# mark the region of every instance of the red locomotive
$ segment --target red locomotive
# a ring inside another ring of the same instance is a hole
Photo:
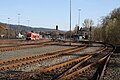
[[[27,32],[26,35],[26,40],[39,40],[40,35],[36,33],[32,32]]]

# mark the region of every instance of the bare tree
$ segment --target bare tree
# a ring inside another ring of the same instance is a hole
[[[92,19],[85,19],[83,25],[85,27],[90,28],[88,27],[93,26],[94,23]]]

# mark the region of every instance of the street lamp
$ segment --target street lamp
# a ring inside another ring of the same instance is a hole
[[[70,1],[70,46],[71,44],[71,0]]]
[[[8,25],[10,21],[10,20],[9,16],[8,19]]]
[[[28,28],[29,26],[29,24],[30,20],[27,20],[28,24]]]
[[[81,9],[78,9],[79,14],[78,15],[78,25],[80,28],[80,13]]]
[[[7,38],[9,38],[9,31],[8,31],[10,28],[9,24],[10,20],[9,16],[8,19],[8,25],[7,34]]]
[[[20,13],[18,13],[18,25],[16,29],[16,35],[18,32],[18,28],[20,25]]]
[[[20,14],[18,14],[18,25],[20,25]]]

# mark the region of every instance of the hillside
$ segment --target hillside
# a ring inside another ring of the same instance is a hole
[[[6,24],[0,23],[0,34],[6,34],[7,26]]]
[[[42,28],[35,28],[22,25],[9,25],[9,27],[15,30],[20,31],[24,31],[28,32],[29,31],[42,32],[54,31],[55,29]]]
[[[7,25],[3,23],[0,22],[0,30],[4,30],[7,29]]]
[[[17,25],[9,24],[9,25],[4,23],[0,23],[0,35],[3,34],[6,36],[10,36],[15,37],[17,33],[18,35],[19,31],[20,33],[25,34],[27,34],[25,33],[29,31],[40,32],[46,32],[44,33],[48,32],[52,33],[57,30],[53,29],[43,28],[35,28],[22,25]],[[58,30],[57,32],[62,33],[66,33],[63,31]]]

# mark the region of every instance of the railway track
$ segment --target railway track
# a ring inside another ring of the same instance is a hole
[[[107,56],[106,56],[102,58],[96,62],[90,63],[92,64],[87,65],[84,67],[75,71],[70,73],[65,76],[60,78],[59,80],[72,80],[70,79],[74,80],[76,79],[83,80],[89,80],[89,78],[93,76],[94,71],[96,71],[96,68],[93,67],[95,66],[104,60]],[[80,77],[77,77],[78,76]]]
[[[19,50],[21,49],[32,48],[42,47],[43,46],[55,44],[61,44],[57,42],[46,41],[48,42],[44,41],[43,42],[39,42],[35,43],[37,42],[31,43],[23,43],[18,45],[5,47],[5,46],[0,48],[0,50],[1,52],[6,51]]]
[[[29,64],[44,60],[47,60],[48,59],[57,57],[62,56],[66,54],[71,54],[69,53],[80,51],[80,50],[85,48],[87,46],[80,47],[76,46],[78,47],[73,47],[60,50],[58,50],[46,53],[39,54],[35,54],[30,56],[23,57],[12,59],[11,59],[0,61],[0,69],[1,71],[8,70],[12,68],[18,67]]]
[[[22,77],[20,78],[22,80],[28,79],[28,80],[34,80],[34,79],[37,79],[37,80],[49,80],[52,79],[50,78],[51,75],[56,75],[57,73],[59,74],[58,72],[60,72],[63,71],[60,68],[66,68],[66,66],[68,66],[68,69],[70,65],[72,65],[79,62],[78,61],[73,59],[73,61],[74,63],[71,63],[72,61],[69,62],[69,64],[66,64],[67,62],[64,62],[64,63],[63,62],[59,64],[56,64],[56,65],[59,65],[63,63],[64,65],[63,66],[60,66],[58,68],[57,67],[55,68],[54,66],[53,68],[49,69],[49,68],[47,69],[46,67],[45,69],[43,68],[44,70],[41,71],[41,69],[36,71],[36,72],[29,72],[28,73],[26,72],[24,73],[24,72],[22,73],[22,72],[18,72],[17,76],[18,76],[18,75]],[[87,55],[77,59],[80,60],[80,61],[90,56],[90,55]],[[31,74],[36,74],[36,75],[33,76],[30,76]],[[105,50],[105,48],[101,50],[98,51],[104,51]],[[43,76],[47,76],[47,79],[44,77]],[[37,77],[39,77],[39,78],[35,78],[37,74]],[[52,73],[55,72],[55,74],[52,74]],[[15,80],[15,76],[13,80]],[[22,74],[22,75],[19,75],[19,74]],[[44,79],[41,79],[41,78],[44,78]],[[13,73],[15,72],[13,71]],[[42,71],[44,71],[43,73]],[[40,75],[41,73],[42,75]],[[49,70],[49,71],[46,71]],[[53,72],[50,71],[53,71]],[[51,73],[49,74],[49,73]],[[27,75],[27,74],[29,74]],[[25,75],[23,76],[23,75]],[[19,78],[17,77],[17,78]],[[65,56],[65,55],[64,55]],[[66,65],[65,64],[66,64]],[[69,66],[68,66],[69,65]],[[57,71],[56,71],[57,70]],[[40,73],[39,73],[40,72]],[[42,73],[41,72],[42,72]],[[53,77],[52,77],[53,78]]]
[[[102,55],[101,57],[101,52],[98,59],[93,59],[93,61],[89,58],[91,58],[97,55],[90,56],[82,61],[82,62],[79,63],[65,72],[65,74],[61,77],[57,80],[97,80],[101,78],[98,78],[102,75],[101,74],[103,75],[103,73],[100,73],[101,72],[103,71],[98,69],[100,68],[98,67],[102,67],[100,66],[104,64],[102,64],[113,52],[113,50],[103,49]],[[86,62],[85,64],[81,64],[85,62]],[[51,80],[56,80],[54,78]],[[97,71],[101,71],[99,72]],[[92,61],[89,61],[90,60]]]
[[[49,80],[75,80],[73,79],[77,80],[75,79],[82,80],[87,80],[91,78],[95,72],[97,68],[95,67],[94,69],[94,66],[97,66],[98,68],[98,64],[102,62],[106,59],[109,54],[110,50],[109,51],[107,47],[104,48],[96,52],[96,54],[88,55],[82,57],[76,58],[78,59],[74,59],[70,61],[69,61],[59,64],[57,64],[53,66],[46,68],[39,72],[42,72],[40,73],[39,73],[36,75],[40,77],[37,79],[44,80],[42,79]],[[91,62],[87,62],[87,61],[91,59],[92,57],[96,57],[97,56],[101,56],[96,60],[94,60],[94,61],[90,63]],[[75,77],[79,75],[81,77],[82,75],[82,78],[77,78]],[[83,65],[83,63],[86,63],[84,62],[88,63],[81,67],[79,66]],[[86,75],[87,73],[87,77]],[[107,52],[109,53],[106,53]]]
[[[98,77],[100,80],[102,75],[103,77],[103,73],[104,75],[106,65],[109,60],[109,59],[113,52],[113,47],[107,46],[96,52],[90,54],[88,53],[81,55],[80,55],[73,59],[67,61],[52,65],[52,66],[45,67],[35,70],[37,71],[29,72],[20,72],[21,74],[18,73],[17,75],[21,76],[22,78],[19,79],[24,80],[26,79],[31,80],[36,80],[34,79],[41,80],[94,80],[92,79],[97,80]],[[69,55],[71,53],[73,53],[81,50],[87,47],[85,46],[87,45],[80,47],[79,46],[75,46],[73,47],[60,50],[58,50],[50,52],[39,54],[35,54],[30,56],[22,57],[13,59],[3,60],[5,61],[0,61],[0,71],[4,71],[15,70],[12,68],[22,67],[20,66],[28,65],[32,63],[35,63],[40,61],[47,60],[54,58],[58,58],[57,57]],[[101,69],[101,65],[103,66]],[[13,79],[14,80],[15,80],[14,76]]]
[[[51,40],[42,40],[34,41],[20,40],[15,40],[11,39],[13,40],[0,40],[0,48],[9,47],[17,46],[24,45],[31,45],[34,44],[32,45],[37,44],[48,42]]]
[[[44,77],[44,79],[47,80],[51,80],[49,79],[53,80],[57,80],[57,79],[65,74],[67,74],[67,73],[72,71],[74,69],[75,71],[75,67],[76,68],[80,65],[84,63],[84,62],[92,57],[91,55],[85,55],[87,56],[79,57],[76,59],[72,59],[74,60],[69,61],[59,64],[57,64],[53,66],[46,68],[39,72],[43,72],[41,73],[37,73],[42,75],[39,76],[45,76]],[[107,49],[106,46],[105,48],[98,51],[99,53]],[[46,78],[45,79],[46,76],[50,76]],[[42,79],[43,77],[39,79],[43,80]]]

